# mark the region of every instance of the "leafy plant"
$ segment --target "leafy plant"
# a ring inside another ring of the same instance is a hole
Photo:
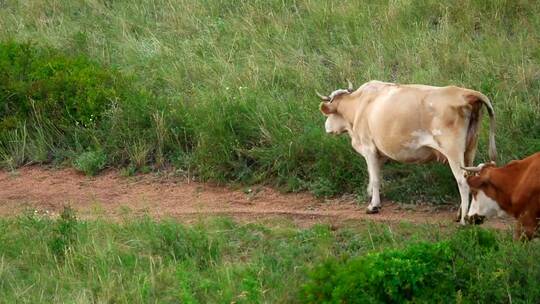
[[[440,295],[453,294],[452,285],[446,284],[453,276],[451,266],[452,254],[448,243],[419,243],[408,247],[403,250],[398,249],[369,254],[359,258],[348,260],[344,265],[331,260],[318,267],[311,275],[311,282],[304,286],[304,303],[403,303],[413,301],[431,300],[435,302],[441,301]]]
[[[91,175],[91,176],[95,175],[101,171],[105,166],[107,162],[107,157],[105,153],[99,149],[95,151],[90,151],[84,152],[77,156],[73,164],[76,169],[83,172],[87,175]]]
[[[118,73],[113,70],[105,68],[83,56],[68,56],[54,49],[37,47],[30,43],[18,43],[10,41],[0,43],[0,109],[1,126],[8,129],[12,127],[9,121],[15,119],[27,119],[31,117],[34,110],[39,112],[44,118],[52,121],[63,129],[71,129],[74,125],[87,128],[95,125],[100,119],[102,114],[111,102],[121,96],[122,80]]]
[[[422,242],[409,245],[403,248],[388,249],[356,257],[330,258],[315,267],[309,274],[309,279],[302,289],[300,300],[304,303],[446,303],[459,301],[482,302],[504,302],[508,296],[506,289],[514,285],[517,291],[525,288],[526,292],[519,292],[520,299],[532,299],[540,297],[540,289],[533,282],[540,273],[519,270],[521,266],[515,268],[503,263],[523,263],[530,266],[534,261],[519,254],[529,250],[521,245],[499,240],[493,232],[484,229],[472,228],[459,231],[446,240],[432,243]]]

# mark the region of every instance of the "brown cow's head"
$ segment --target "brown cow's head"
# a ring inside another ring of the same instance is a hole
[[[349,124],[339,112],[338,109],[342,97],[351,94],[353,91],[353,87],[352,83],[348,81],[348,89],[339,89],[332,92],[329,96],[325,96],[318,93],[317,94],[323,101],[320,105],[320,110],[327,118],[325,124],[325,129],[327,133],[337,135],[346,132],[349,127]]]
[[[477,167],[462,168],[468,172],[466,175],[467,182],[471,190],[472,196],[473,196],[470,208],[466,219],[471,223],[477,223],[482,222],[485,217],[499,216],[504,213],[497,202],[493,198],[495,195],[495,190],[490,181],[490,172],[496,167],[494,163],[490,163],[486,164],[481,164]]]

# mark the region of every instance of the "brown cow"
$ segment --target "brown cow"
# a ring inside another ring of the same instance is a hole
[[[368,193],[372,196],[367,213],[378,213],[380,208],[380,183],[381,177],[380,168],[386,159],[407,163],[423,163],[433,161],[448,162],[459,188],[461,200],[461,223],[465,225],[465,218],[469,205],[469,188],[464,178],[462,166],[472,166],[477,146],[478,131],[481,120],[481,109],[486,106],[490,119],[489,148],[490,159],[494,160],[496,155],[494,122],[494,110],[488,98],[481,93],[473,90],[453,86],[441,87],[414,84],[408,85],[374,81],[369,81],[355,90],[350,82],[348,89],[336,90],[328,96],[318,95],[324,101],[320,106],[321,111],[327,118],[325,124],[326,132],[332,134],[346,133],[350,136],[352,147],[366,159],[369,176]]]
[[[468,215],[468,222],[474,222],[485,217],[496,215],[501,215],[506,213],[516,218],[518,221],[515,233],[516,239],[521,237],[524,232],[526,239],[531,239],[535,233],[538,227],[538,221],[540,217],[540,152],[521,160],[515,160],[502,167],[497,167],[492,163],[463,169],[477,173],[467,178],[467,182],[470,187],[473,197],[470,209]]]

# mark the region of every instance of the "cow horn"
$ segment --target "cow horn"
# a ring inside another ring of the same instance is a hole
[[[480,172],[482,168],[482,166],[479,166],[475,167],[461,167],[461,169],[462,169],[469,172]]]
[[[330,97],[326,96],[325,96],[321,94],[316,91],[317,96],[321,98],[323,101],[327,101],[327,102],[331,100]]]
[[[352,93],[354,89],[353,86],[352,82],[348,79],[347,78],[348,85],[348,89],[346,90],[350,93]]]

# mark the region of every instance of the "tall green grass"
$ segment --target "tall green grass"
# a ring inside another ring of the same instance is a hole
[[[70,57],[84,56],[112,71],[119,71],[116,95],[108,100],[105,108],[98,108],[99,121],[90,128],[75,126],[54,134],[56,124],[44,131],[48,153],[46,159],[55,162],[76,159],[80,153],[101,151],[107,154],[109,166],[127,166],[140,169],[171,164],[186,174],[221,182],[266,183],[283,186],[287,190],[309,190],[319,195],[333,195],[345,192],[363,194],[367,175],[363,160],[353,152],[347,139],[326,137],[314,90],[328,92],[345,86],[345,78],[352,79],[357,86],[372,79],[405,83],[422,83],[442,86],[452,84],[480,90],[493,100],[497,117],[497,141],[502,163],[540,150],[540,7],[533,1],[360,1],[192,1],[153,0],[149,1],[7,1],[0,4],[0,39],[6,41],[32,41],[39,47],[53,47]],[[441,165],[387,165],[385,171],[384,192],[389,198],[408,201],[458,199],[449,169]],[[33,161],[43,162],[43,153],[27,153],[21,162],[19,148],[13,150],[3,139],[0,154],[5,167]],[[483,131],[479,145],[478,161],[486,160],[487,138]],[[22,130],[15,134],[12,127],[7,134],[20,139]],[[32,118],[27,118],[27,129],[34,128]],[[33,155],[41,155],[41,160],[35,160]]]
[[[512,241],[510,233],[496,232],[470,227],[458,232],[430,225],[395,224],[391,226],[366,222],[336,229],[323,225],[300,229],[287,222],[275,222],[270,225],[237,223],[225,218],[205,219],[188,226],[173,220],[156,220],[126,216],[119,224],[101,219],[88,221],[78,219],[71,209],[66,209],[57,219],[31,212],[17,217],[0,219],[0,302],[7,303],[276,303],[322,302],[317,300],[349,299],[352,304],[361,299],[415,299],[421,303],[426,299],[438,299],[442,302],[477,303],[492,302],[537,303],[540,298],[540,269],[536,267],[540,252],[538,242],[524,243]],[[430,297],[430,291],[439,293]]]

